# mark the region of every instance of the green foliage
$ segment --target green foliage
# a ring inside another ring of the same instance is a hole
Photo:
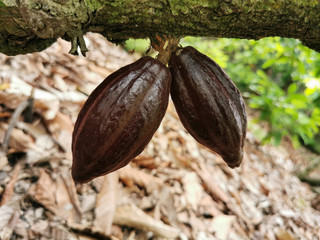
[[[145,55],[148,50],[148,49],[150,45],[150,40],[144,39],[130,39],[126,41],[125,46],[124,45],[125,50],[130,51],[134,51],[140,53],[140,54]]]
[[[307,145],[320,145],[319,129],[320,123],[320,54],[305,47],[298,40],[275,37],[276,38],[265,38],[258,41],[237,39],[227,39],[199,38],[187,37],[181,40],[181,46],[191,45],[216,61],[229,75],[241,91],[248,104],[251,108],[259,110],[260,115],[255,119],[249,125],[264,143],[271,142],[275,144],[279,144],[283,136],[287,136],[291,138],[295,146],[299,146],[301,141]],[[129,40],[125,48],[145,54],[149,45],[149,41],[145,40]],[[256,129],[254,122],[264,122],[268,124],[268,132],[261,129]]]
[[[320,120],[320,54],[305,47],[297,40],[293,39],[275,38],[265,38],[259,41],[232,39],[210,39],[188,38],[182,39],[181,45],[192,45],[216,61],[223,67],[242,92],[244,97],[248,100],[248,104],[252,108],[260,110],[260,116],[253,121],[263,121],[268,123],[269,127],[269,131],[265,133],[259,131],[261,137],[263,142],[272,142],[276,144],[280,143],[283,136],[290,136],[295,146],[299,146],[301,140],[306,144],[316,144],[314,136],[319,132]]]

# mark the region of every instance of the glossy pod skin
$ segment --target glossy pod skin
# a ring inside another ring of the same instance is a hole
[[[241,94],[229,77],[218,64],[192,47],[189,46],[180,50],[173,54],[170,60],[169,65],[172,76],[171,96],[180,119],[186,129],[197,141],[220,155],[231,168],[238,167],[243,159],[243,148],[246,135],[247,120],[246,115],[245,105]]]
[[[72,176],[75,182],[82,183],[90,181],[94,178],[114,171],[126,165],[134,158],[141,153],[150,140],[160,124],[165,114],[168,104],[168,100],[170,91],[171,75],[167,67],[158,61],[150,57],[143,57],[135,62],[120,69],[109,76],[94,90],[85,103],[79,114],[74,128],[72,144],[73,161],[72,168]]]

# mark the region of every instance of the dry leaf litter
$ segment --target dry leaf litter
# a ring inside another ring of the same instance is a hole
[[[305,157],[290,147],[262,146],[248,130],[244,160],[241,167],[233,170],[228,168],[221,158],[195,142],[182,126],[171,102],[160,127],[142,154],[126,167],[106,176],[100,177],[87,184],[75,185],[70,175],[72,159],[70,149],[73,126],[80,108],[91,92],[102,80],[117,69],[138,59],[139,55],[129,54],[123,49],[108,42],[98,34],[87,34],[85,38],[89,51],[86,57],[69,55],[70,44],[61,39],[43,52],[11,57],[0,54],[0,138],[2,143],[14,112],[24,101],[33,96],[33,117],[31,122],[26,121],[26,116],[22,114],[11,134],[7,154],[0,152],[0,239],[179,239],[183,240],[192,239],[206,240],[211,239],[261,239],[280,240],[303,239],[320,239],[320,212],[313,208],[311,202],[317,198],[308,185],[299,181],[294,174],[298,159]]]

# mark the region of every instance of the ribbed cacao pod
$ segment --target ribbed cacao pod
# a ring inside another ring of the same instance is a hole
[[[72,175],[75,182],[88,182],[94,178],[114,171],[126,165],[134,158],[141,153],[150,140],[157,129],[166,112],[170,90],[171,78],[170,72],[166,66],[160,62],[150,57],[143,57],[137,61],[118,70],[105,79],[91,94],[81,110],[76,121],[73,134],[72,149],[73,154]]]
[[[180,50],[173,54],[170,60],[169,65],[172,76],[171,94],[175,107],[180,119],[184,126],[188,131],[197,141],[220,155],[228,165],[233,168],[239,166],[243,157],[243,149],[246,132],[247,120],[245,106],[243,99],[240,92],[225,72],[216,62],[189,46]]]

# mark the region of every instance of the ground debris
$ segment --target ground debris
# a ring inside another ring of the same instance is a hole
[[[32,123],[26,123],[22,113],[12,132],[7,155],[0,151],[0,239],[206,239],[211,240],[220,239],[272,239],[276,240],[293,239],[317,239],[320,235],[320,199],[307,184],[301,182],[294,174],[297,163],[286,146],[274,147],[269,145],[261,146],[249,130],[245,146],[244,162],[238,169],[229,169],[220,157],[197,143],[182,126],[171,101],[165,117],[152,140],[141,154],[129,165],[109,175],[100,177],[87,184],[75,185],[71,179],[70,168],[72,163],[71,146],[72,129],[78,113],[89,93],[107,76],[119,68],[136,60],[140,56],[132,55],[108,42],[99,34],[87,34],[85,38],[89,51],[86,58],[68,54],[71,45],[61,39],[43,52],[10,57],[0,54],[0,139],[2,143],[11,116],[20,103],[26,100],[33,90],[34,103]]]

